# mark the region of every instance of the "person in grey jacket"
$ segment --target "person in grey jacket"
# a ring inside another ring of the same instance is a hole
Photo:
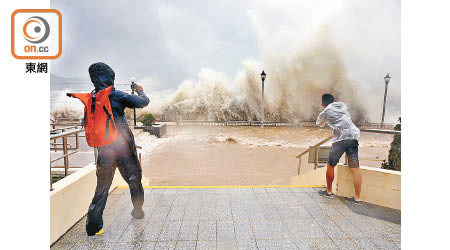
[[[94,196],[88,210],[86,225],[87,234],[90,236],[103,233],[103,221],[102,216],[106,203],[110,186],[111,186],[116,167],[119,169],[120,173],[129,186],[133,208],[131,215],[137,219],[142,219],[145,215],[142,208],[144,200],[144,190],[141,182],[142,176],[141,166],[137,155],[135,142],[133,134],[128,125],[125,113],[125,108],[142,108],[148,105],[149,101],[141,86],[136,85],[137,95],[133,95],[120,91],[114,89],[109,95],[113,115],[118,131],[118,137],[115,142],[109,145],[97,148],[98,152],[97,164],[96,165],[97,184]],[[89,72],[91,80],[95,88],[96,93],[110,86],[114,86],[115,74],[111,67],[104,63],[99,62],[92,64],[89,68]]]
[[[316,124],[322,127],[326,124],[333,130],[333,143],[330,149],[327,166],[326,178],[327,182],[327,191],[323,190],[319,191],[319,194],[328,198],[333,198],[332,189],[332,185],[334,178],[334,167],[336,166],[344,152],[346,153],[348,160],[348,166],[353,176],[354,188],[355,190],[354,197],[346,199],[358,205],[362,204],[360,197],[361,187],[362,182],[360,173],[359,171],[358,144],[360,137],[360,131],[354,124],[351,119],[350,115],[345,104],[341,102],[334,102],[334,97],[330,94],[324,94],[322,97],[322,105],[324,109],[319,115],[317,119]]]

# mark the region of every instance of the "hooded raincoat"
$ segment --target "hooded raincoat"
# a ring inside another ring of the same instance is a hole
[[[332,141],[335,142],[346,140],[360,140],[360,132],[358,128],[354,124],[351,119],[350,115],[345,104],[341,102],[333,102],[326,107],[319,115],[317,119],[316,124],[322,127],[326,124],[333,129],[333,137]]]
[[[142,177],[142,171],[138,158],[133,134],[128,125],[125,115],[125,108],[142,108],[148,105],[149,100],[143,91],[138,91],[136,96],[121,91],[113,90],[109,96],[115,121],[119,134],[117,140],[113,143],[109,145],[97,148],[98,152],[96,176],[97,174],[97,184],[94,197],[89,207],[86,225],[86,230],[88,235],[93,235],[103,228],[103,221],[102,216],[106,203],[110,187],[114,176],[115,168],[119,169],[121,175],[128,184],[130,188],[131,199],[134,207],[132,215],[137,218],[144,217],[142,209],[144,198],[144,193],[141,181]],[[94,63],[89,68],[89,72],[91,80],[95,88],[95,92],[114,85],[115,73],[109,66],[103,63]]]

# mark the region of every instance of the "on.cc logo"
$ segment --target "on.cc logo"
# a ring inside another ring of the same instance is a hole
[[[48,23],[44,18],[38,16],[35,16],[28,18],[24,25],[23,26],[23,31],[25,39],[29,42],[35,44],[41,43],[45,41],[49,36],[50,32],[50,27]]]

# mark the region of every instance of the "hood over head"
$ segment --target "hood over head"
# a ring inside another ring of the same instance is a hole
[[[90,78],[95,88],[95,92],[97,92],[101,91],[101,90],[114,85],[115,75],[115,73],[110,66],[102,62],[96,62],[98,63],[93,63],[89,68],[89,72]]]

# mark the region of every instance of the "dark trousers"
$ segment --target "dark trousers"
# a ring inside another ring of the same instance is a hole
[[[97,184],[94,197],[89,207],[86,225],[86,230],[88,235],[93,235],[101,229],[103,228],[103,221],[102,217],[109,191],[114,175],[116,167],[119,169],[121,175],[128,184],[130,189],[132,203],[135,209],[142,209],[144,198],[144,190],[141,182],[142,176],[142,172],[139,160],[138,159],[133,135],[131,131],[128,127],[119,128],[119,134],[118,138],[113,144],[98,148],[97,168],[96,172],[97,178]]]

